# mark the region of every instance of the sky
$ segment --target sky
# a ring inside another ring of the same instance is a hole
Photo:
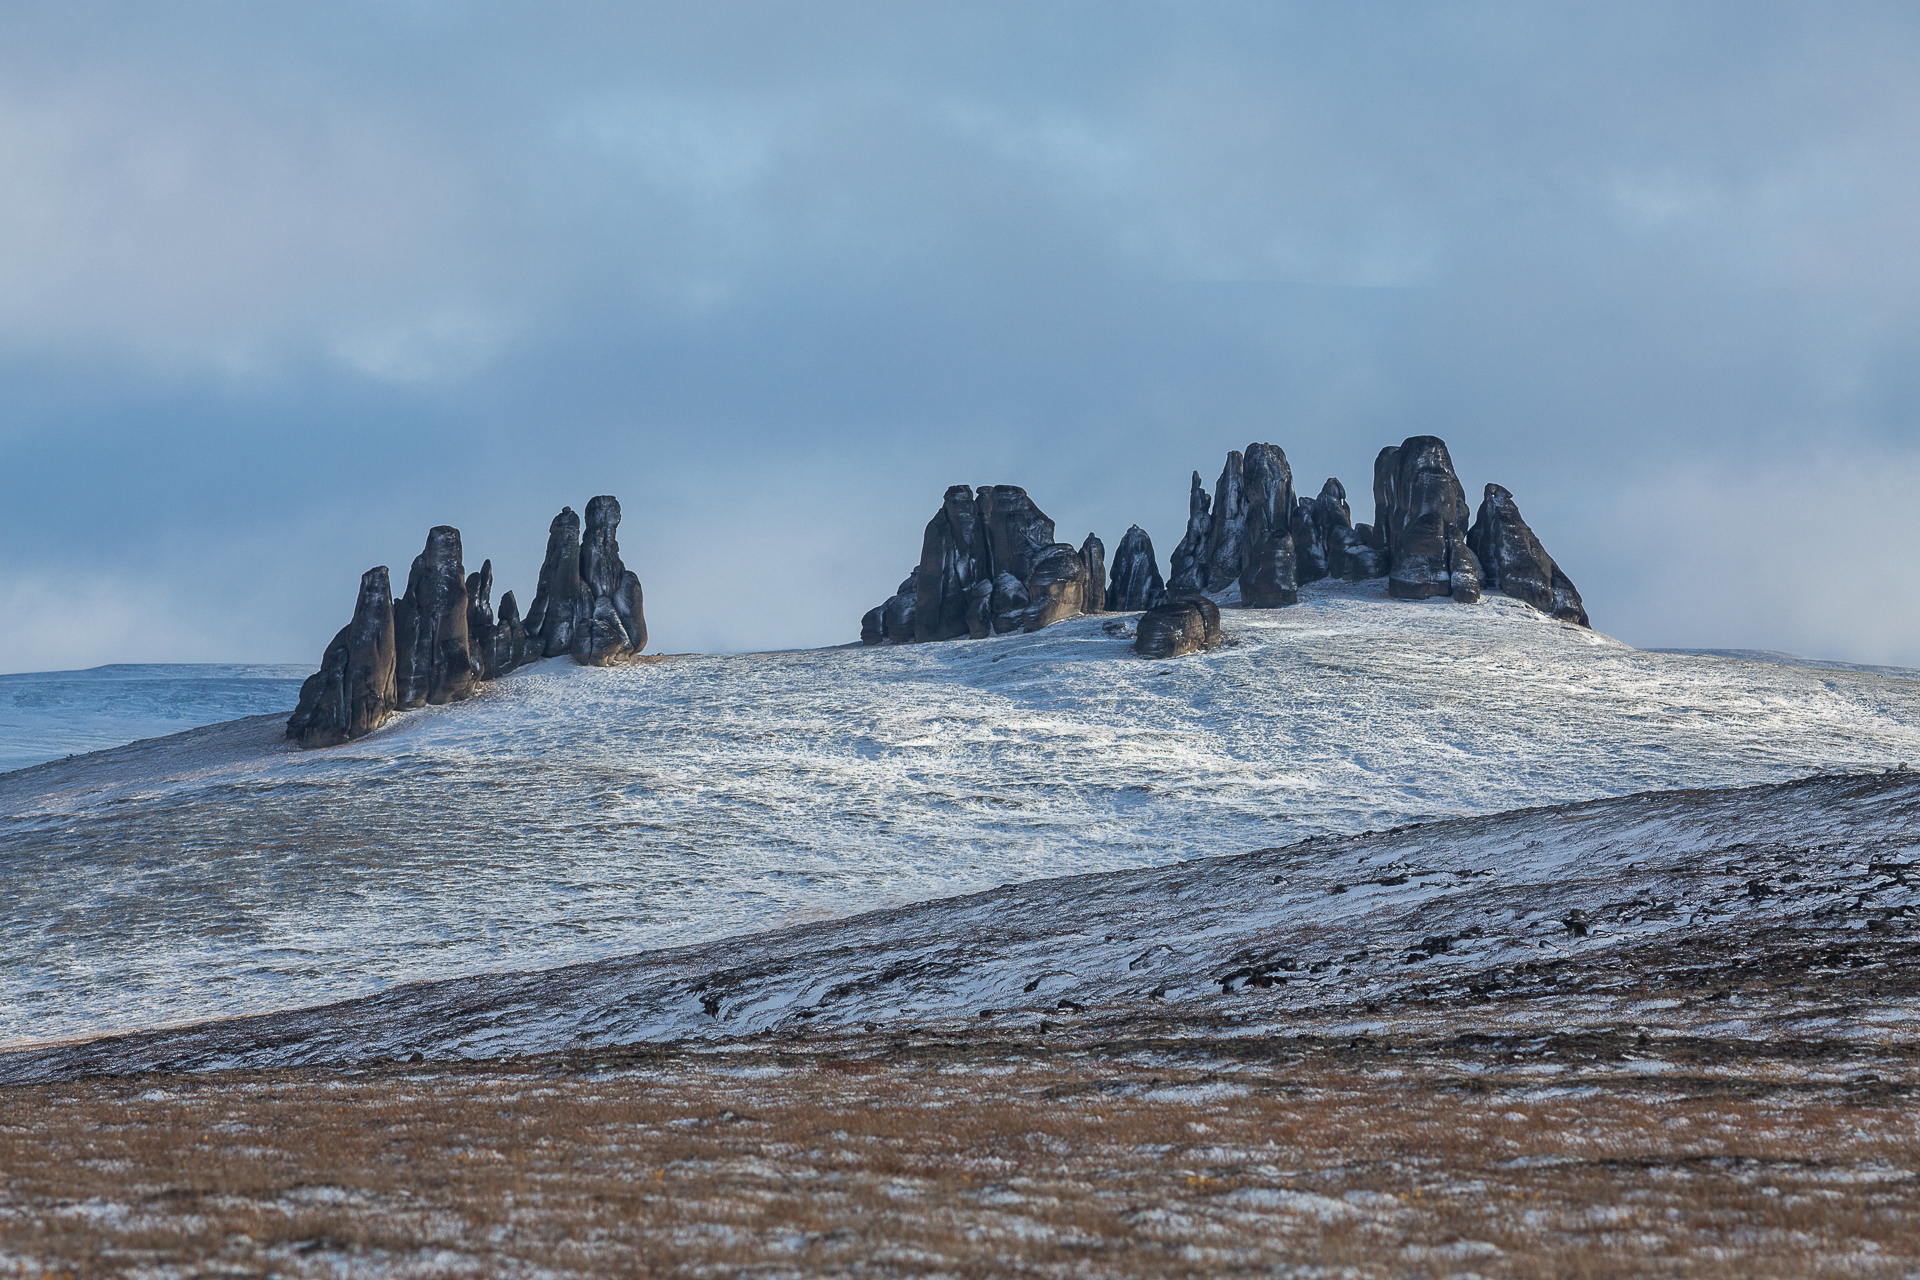
[[[526,606],[554,512],[616,493],[624,559],[642,578],[653,650],[739,651],[846,643],[917,559],[922,531],[950,483],[1023,484],[1071,542],[1146,527],[1164,563],[1184,527],[1188,478],[1256,439],[1282,446],[1305,493],[1338,475],[1368,520],[1373,455],[1414,433],[1445,437],[1470,496],[1501,482],[1584,596],[1597,628],[1640,646],[1769,648],[1852,661],[1920,666],[1920,9],[1908,4],[1044,3],[558,3],[108,4],[12,0],[0,16],[0,672],[140,661],[316,661],[375,563],[403,577],[431,525],[452,524]]]

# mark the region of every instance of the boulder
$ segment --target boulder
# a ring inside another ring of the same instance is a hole
[[[861,625],[861,642],[866,645],[877,645],[885,642],[884,623],[885,604],[871,609],[863,615]]]
[[[969,620],[970,590],[979,580],[992,580],[986,530],[973,489],[965,484],[948,488],[941,509],[926,526],[916,584],[915,634],[920,641],[944,640],[972,634]]]
[[[1022,610],[1023,629],[1030,632],[1085,612],[1088,582],[1088,571],[1080,556],[1070,544],[1054,543],[1039,556],[1024,585],[1029,604]]]
[[[564,507],[550,524],[549,540],[537,581],[536,594],[524,621],[529,639],[536,646],[540,656],[552,657],[571,653],[573,631],[582,591],[579,571],[580,551],[580,523],[578,515],[569,507]]]
[[[362,577],[352,619],[334,638],[325,651],[319,669],[303,683],[296,709],[287,723],[287,736],[306,748],[330,746],[365,736],[379,726],[395,708],[395,613],[386,565],[368,570]]]
[[[526,634],[518,609],[514,593],[509,591],[502,593],[494,634],[493,651],[499,664],[498,670],[501,674],[540,659]]]
[[[1086,570],[1084,613],[1092,614],[1104,611],[1107,579],[1107,570],[1104,543],[1090,531],[1078,554]]]
[[[1295,543],[1291,528],[1295,505],[1291,469],[1283,451],[1272,444],[1250,444],[1244,454],[1229,454],[1228,466],[1230,473],[1239,462],[1244,519],[1240,537],[1241,559],[1237,573],[1243,605],[1262,608],[1290,605],[1298,601]],[[1227,486],[1228,476],[1222,475],[1223,490]]]
[[[1467,548],[1468,515],[1464,494],[1444,442],[1434,436],[1414,436],[1396,448],[1383,449],[1375,466],[1376,534],[1383,536],[1390,559],[1389,594],[1395,598],[1413,600],[1452,595],[1467,604],[1479,598],[1477,569]]]
[[[1215,489],[1210,530],[1205,551],[1205,591],[1222,591],[1240,577],[1247,553],[1246,544],[1247,497],[1245,483],[1243,455],[1237,451],[1230,451]]]
[[[395,607],[395,666],[396,708],[403,709],[454,702],[471,696],[478,678],[478,665],[472,653],[468,633],[467,594],[459,530],[448,526],[436,526],[429,533],[424,551],[413,561],[405,594]]]
[[[1166,658],[1209,649],[1219,643],[1222,635],[1218,607],[1205,596],[1191,596],[1174,599],[1143,614],[1136,631],[1135,651],[1148,658]]]
[[[636,574],[626,569],[620,557],[616,533],[622,516],[619,502],[613,495],[600,495],[589,502],[580,543],[578,575],[579,587],[570,642],[571,657],[581,665],[609,665],[641,652],[647,640],[641,588]]]
[[[1140,526],[1134,525],[1128,529],[1115,553],[1105,601],[1105,610],[1115,612],[1139,611],[1164,603],[1167,595],[1150,538]]]
[[[1522,517],[1510,492],[1501,486],[1489,483],[1466,541],[1481,566],[1484,587],[1521,600],[1550,615],[1584,627],[1591,626],[1578,591],[1553,560]]]
[[[1303,497],[1297,500],[1292,525],[1294,535],[1298,581],[1302,584],[1344,574],[1344,564],[1339,562],[1346,546],[1336,531],[1351,530],[1351,515],[1344,488],[1337,478],[1328,478],[1316,498],[1309,500]]]
[[[1184,536],[1170,557],[1167,590],[1174,594],[1189,594],[1203,591],[1206,586],[1206,547],[1212,532],[1211,502],[1204,488],[1200,474],[1196,470],[1191,477],[1189,502],[1190,510],[1189,520]]]

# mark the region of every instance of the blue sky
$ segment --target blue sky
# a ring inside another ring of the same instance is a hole
[[[1470,494],[1502,482],[1584,593],[1597,626],[1639,645],[1757,647],[1920,666],[1920,574],[1911,534],[1920,503],[1920,11],[1902,5],[749,4],[9,5],[0,19],[0,599],[0,671],[114,661],[312,661],[350,611],[359,572],[381,562],[403,574],[430,525],[451,522],[526,602],[553,512],[610,491],[624,502],[623,553],[644,581],[653,648],[728,650],[844,643],[916,558],[921,529],[949,483],[1022,483],[1072,541],[1144,524],[1164,559],[1182,531],[1188,473],[1257,438],[1283,446],[1307,492],[1333,474],[1363,495],[1378,447],[1427,431],[1447,438]]]

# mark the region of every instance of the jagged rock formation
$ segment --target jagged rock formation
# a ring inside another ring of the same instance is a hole
[[[621,561],[616,535],[622,512],[616,497],[602,494],[589,501],[584,535],[579,516],[567,506],[550,523],[549,537],[533,603],[524,622],[529,641],[543,658],[569,654],[582,665],[607,665],[642,651],[647,640],[640,581]]]
[[[431,529],[423,553],[413,561],[403,599],[393,603],[385,566],[364,574],[354,619],[327,648],[320,670],[307,680],[286,732],[303,746],[329,746],[371,732],[391,711],[456,701],[471,696],[479,682],[496,678],[543,657],[567,653],[583,665],[604,665],[639,652],[647,641],[639,579],[621,563],[616,535],[621,513],[617,500],[608,494],[588,503],[585,540],[577,514],[565,507],[552,523],[534,605],[523,624],[513,592],[502,593],[497,617],[491,603],[493,576],[490,559],[471,575],[464,574],[460,531],[448,525]]]
[[[1167,592],[1157,565],[1151,539],[1138,524],[1130,527],[1115,552],[1105,603],[1106,610],[1112,612],[1131,612],[1151,608],[1166,602]]]
[[[538,577],[535,597],[524,621],[530,642],[536,643],[540,657],[551,657],[571,653],[573,630],[581,588],[579,571],[580,551],[580,523],[578,515],[569,507],[563,507],[550,524],[548,544]]]
[[[1212,535],[1213,521],[1210,500],[1204,488],[1199,471],[1194,471],[1191,478],[1189,503],[1190,513],[1185,534],[1170,557],[1167,590],[1172,595],[1194,594],[1206,590],[1206,548]]]
[[[378,566],[363,574],[352,619],[327,646],[319,669],[303,683],[296,710],[288,721],[287,735],[303,747],[331,746],[364,736],[379,726],[395,709],[395,618],[387,566]]]
[[[1365,523],[1352,527],[1336,526],[1329,531],[1328,566],[1330,574],[1351,581],[1363,581],[1387,576],[1390,568],[1390,557],[1384,547],[1375,545],[1374,527]]]
[[[582,592],[577,603],[570,650],[574,661],[583,665],[607,665],[640,652],[647,643],[641,587],[637,575],[626,569],[620,557],[616,535],[621,516],[618,500],[611,495],[601,495],[589,500],[580,548],[578,577]]]
[[[1084,613],[1098,613],[1104,611],[1107,586],[1107,570],[1104,543],[1090,531],[1078,554],[1086,570]]]
[[[479,666],[480,680],[495,679],[538,657],[531,649],[512,591],[502,593],[497,619],[492,606],[492,568],[490,559],[484,561],[481,569],[467,577],[469,644]]]
[[[1478,568],[1466,542],[1468,516],[1464,491],[1454,471],[1445,443],[1434,436],[1414,436],[1397,447],[1385,447],[1376,458],[1374,488],[1376,506],[1375,537],[1382,540],[1390,558],[1389,593],[1393,598],[1414,600],[1446,595],[1461,603],[1474,603],[1480,596]]]
[[[449,526],[437,526],[430,530],[423,552],[413,561],[405,594],[395,607],[395,662],[396,708],[407,709],[458,701],[472,695],[479,671],[471,651],[468,629],[466,581],[459,530]]]
[[[969,616],[973,603],[968,591],[983,578],[991,579],[987,527],[970,486],[958,485],[947,489],[940,511],[929,522],[925,530],[921,559],[913,590],[917,597],[914,625],[915,638],[922,641],[944,640],[971,634]]]
[[[1104,579],[1104,546],[1091,534],[1082,549],[1054,541],[1054,524],[1019,486],[983,486],[977,493],[968,485],[956,485],[947,490],[940,510],[925,528],[920,563],[891,598],[862,617],[861,639],[867,644],[941,640],[1038,629],[1062,618],[1099,610],[1102,600],[1094,578]]]
[[[1248,509],[1243,456],[1239,451],[1230,451],[1216,486],[1212,506],[1212,522],[1204,554],[1206,591],[1220,591],[1241,577],[1247,552],[1246,527]]]
[[[1279,607],[1298,603],[1296,547],[1292,531],[1295,503],[1291,469],[1283,451],[1273,444],[1249,444],[1244,455],[1229,454],[1228,470],[1240,459],[1245,511],[1241,536],[1242,561],[1238,576],[1243,605],[1257,608]]]
[[[1488,483],[1474,523],[1467,535],[1467,543],[1482,568],[1484,586],[1521,600],[1554,617],[1585,627],[1591,625],[1578,591],[1553,560],[1522,517],[1510,492],[1501,486]]]
[[[1344,487],[1337,478],[1328,478],[1317,497],[1310,500],[1302,496],[1297,499],[1292,520],[1298,582],[1302,584],[1342,574],[1345,565],[1336,568],[1336,560],[1344,554],[1344,544],[1339,535],[1340,530],[1351,531],[1351,515]]]
[[[1222,635],[1218,606],[1204,595],[1177,598],[1147,611],[1141,618],[1136,632],[1135,649],[1139,655],[1149,658],[1168,658],[1212,648],[1220,642]]]

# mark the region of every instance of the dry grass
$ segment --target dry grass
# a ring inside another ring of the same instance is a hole
[[[1901,1088],[1824,1085],[1767,1068],[1683,1085],[1619,1074],[1556,1087],[1493,1061],[1469,1070],[1349,1064],[1322,1054],[1283,1066],[1171,1065],[1157,1055],[1046,1061],[985,1052],[968,1062],[878,1058],[684,1058],[649,1067],[577,1071],[558,1061],[85,1082],[0,1091],[0,1274],[573,1274],[1184,1275],[1795,1276],[1908,1274],[1920,1261],[1920,1134]]]

